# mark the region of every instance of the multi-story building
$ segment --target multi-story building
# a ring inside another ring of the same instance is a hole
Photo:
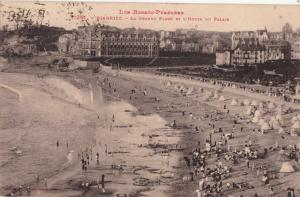
[[[285,59],[287,60],[291,59],[291,45],[286,41],[283,41],[279,42],[274,42],[266,44],[265,43],[266,50],[267,60],[281,60]]]
[[[69,53],[70,51],[71,43],[73,39],[74,41],[74,35],[72,34],[65,34],[59,37],[57,45],[58,45],[59,53]]]
[[[262,30],[250,31],[238,31],[232,32],[232,42],[231,49],[235,49],[239,44],[244,42],[248,40],[254,40],[261,44],[266,43],[270,41],[272,36],[271,33],[268,32],[266,28]]]
[[[295,43],[293,55],[291,53],[290,32],[284,34],[282,33],[271,33],[264,29],[265,30],[249,31],[240,31],[232,33],[232,43],[230,52],[219,52],[219,54],[216,54],[216,65],[225,65],[229,62],[225,60],[230,56],[230,64],[235,66],[252,65],[261,64],[267,61],[286,60],[291,59],[291,55],[295,57],[297,56],[298,47]],[[290,39],[286,39],[288,34]],[[284,28],[289,29],[290,28]]]
[[[157,35],[155,32],[148,30],[135,29],[133,28],[121,30],[116,28],[108,28],[92,26],[87,27],[80,27],[76,32],[74,37],[66,42],[66,35],[64,35],[59,39],[65,43],[69,43],[68,51],[69,51],[74,55],[84,56],[91,57],[153,57],[158,56],[159,47],[159,43]],[[60,46],[60,51],[64,51],[65,46]]]
[[[217,51],[216,54],[216,65],[231,65],[231,55],[233,51],[229,50],[224,50],[226,51]]]
[[[296,59],[300,60],[298,59],[300,59],[300,38],[298,39],[294,42],[292,43],[291,48],[291,59],[297,60]]]
[[[231,57],[231,64],[235,66],[240,65],[238,66],[249,65],[260,64],[265,62],[267,58],[266,55],[266,51],[264,46],[256,44],[257,45],[252,44],[254,45],[240,45],[234,50],[233,51]]]

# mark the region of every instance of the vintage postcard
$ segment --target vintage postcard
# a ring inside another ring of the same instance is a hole
[[[300,138],[300,7],[289,5],[186,4],[158,3],[113,3],[62,1],[51,2],[41,1],[5,1],[0,1],[0,196],[73,197],[96,197],[100,196],[121,197],[147,196],[152,197],[292,197],[300,195],[300,164],[299,160]]]

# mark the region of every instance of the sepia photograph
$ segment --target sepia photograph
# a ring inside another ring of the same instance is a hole
[[[0,0],[0,196],[69,197],[242,197],[300,197],[300,7],[296,5],[167,3],[51,1],[16,1]]]

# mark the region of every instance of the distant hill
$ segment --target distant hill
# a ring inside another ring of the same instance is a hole
[[[35,44],[38,51],[56,51],[57,49],[56,43],[58,40],[59,36],[68,32],[64,28],[56,27],[51,27],[42,25],[40,26],[33,26],[21,28],[17,30],[9,31],[0,31],[0,45],[3,45],[8,44],[12,42],[12,40],[16,41],[20,44]]]

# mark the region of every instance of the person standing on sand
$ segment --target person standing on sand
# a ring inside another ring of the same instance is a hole
[[[59,146],[59,141],[57,139],[56,145],[58,149]]]
[[[105,175],[103,174],[101,178],[102,191],[104,194],[105,190]]]
[[[97,151],[96,155],[97,165],[99,165],[99,153]]]
[[[39,183],[40,182],[40,178],[38,174],[37,173],[36,182]]]

